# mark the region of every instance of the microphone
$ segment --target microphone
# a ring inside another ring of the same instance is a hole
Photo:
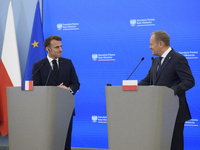
[[[44,66],[45,62],[34,72],[34,73],[29,79],[28,81],[30,81],[31,78]]]
[[[46,81],[45,86],[47,85],[49,79],[52,69],[51,67]]]
[[[150,73],[150,86],[152,81],[151,76],[151,71]],[[151,57],[152,63],[153,65],[154,58],[155,57]]]
[[[144,56],[139,63],[130,75],[127,79],[128,80],[131,76],[133,73],[137,68],[144,59]]]

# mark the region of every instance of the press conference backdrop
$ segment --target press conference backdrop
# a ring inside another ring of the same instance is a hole
[[[150,35],[154,30],[164,30],[171,36],[171,46],[176,51],[182,54],[187,58],[196,82],[196,86],[187,92],[187,98],[193,119],[189,121],[185,124],[185,150],[192,150],[200,148],[200,129],[199,125],[200,113],[200,103],[199,99],[200,95],[199,88],[200,90],[200,66],[199,56],[200,40],[200,30],[199,26],[200,22],[200,0],[194,0],[190,1],[186,0],[171,0],[165,1],[151,0],[153,1],[145,0],[136,1],[130,0],[100,0],[56,0],[43,0],[43,25],[45,38],[51,35],[57,35],[62,37],[63,51],[63,56],[72,60],[77,72],[81,85],[79,92],[75,95],[76,103],[76,115],[74,118],[74,125],[72,137],[72,147],[95,148],[108,148],[107,123],[105,89],[107,83],[118,86],[122,85],[122,80],[126,79],[144,56],[144,60],[130,78],[130,80],[140,80],[145,77],[151,65],[152,51],[149,49]],[[118,118],[120,123],[121,118]]]

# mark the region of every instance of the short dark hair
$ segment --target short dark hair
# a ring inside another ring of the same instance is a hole
[[[166,46],[170,46],[170,37],[165,31],[159,30],[154,32],[150,35],[153,35],[154,33],[155,37],[156,42],[157,42],[161,41],[165,43]]]
[[[45,47],[50,46],[50,42],[53,40],[62,41],[62,38],[56,35],[52,35],[52,36],[47,37],[44,42],[44,47],[47,48]]]

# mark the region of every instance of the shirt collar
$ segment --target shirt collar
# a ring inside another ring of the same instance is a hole
[[[171,48],[170,46],[161,56],[161,57],[165,58],[172,49]]]
[[[55,60],[53,59],[47,55],[47,59],[50,61],[48,62],[52,62],[52,60]],[[57,62],[58,64],[58,58],[55,59]]]
[[[47,55],[47,58],[51,66],[52,66],[52,62],[54,59],[53,59]],[[59,67],[58,59],[60,58],[57,58],[55,59],[58,65]]]

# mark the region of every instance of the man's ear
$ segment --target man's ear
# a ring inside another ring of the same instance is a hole
[[[162,48],[164,46],[164,42],[163,41],[159,41],[159,44]]]
[[[51,48],[47,47],[45,48],[48,53],[50,50],[50,49]]]

